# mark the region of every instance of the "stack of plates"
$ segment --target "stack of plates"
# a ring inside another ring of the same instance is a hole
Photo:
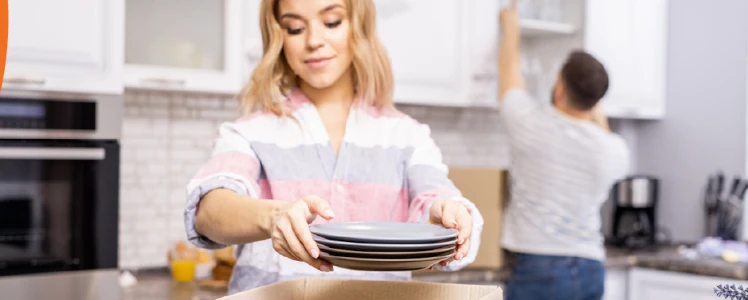
[[[320,250],[320,258],[338,267],[355,270],[376,271],[411,271],[427,268],[442,261],[447,260],[455,255],[458,230],[436,225],[388,222],[352,222],[350,223],[336,223],[311,225],[310,230]]]

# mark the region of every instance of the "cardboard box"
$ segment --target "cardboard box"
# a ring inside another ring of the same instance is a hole
[[[454,299],[469,300],[503,300],[503,293],[501,289],[495,286],[448,284],[408,281],[390,281],[356,280],[329,278],[318,278],[310,277],[293,280],[279,282],[266,286],[224,297],[219,299],[226,300],[245,300],[252,299],[275,300],[293,300],[297,299],[310,300],[346,300],[350,299],[361,300],[385,299],[390,300],[450,300]]]
[[[507,196],[507,172],[501,169],[483,168],[450,167],[449,176],[456,186],[462,192],[463,196],[471,200],[481,212],[484,222],[479,251],[476,260],[465,269],[500,269],[504,263],[500,240],[503,220],[504,203]]]

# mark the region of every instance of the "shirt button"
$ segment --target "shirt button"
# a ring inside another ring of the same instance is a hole
[[[344,188],[342,184],[338,184],[337,183],[336,188],[338,192],[343,192],[344,190]]]

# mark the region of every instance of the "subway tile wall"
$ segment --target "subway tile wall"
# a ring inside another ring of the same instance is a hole
[[[161,267],[167,266],[167,251],[174,242],[185,239],[183,223],[183,210],[187,181],[208,158],[211,152],[211,144],[217,128],[221,122],[232,120],[237,117],[237,101],[231,97],[207,95],[128,90],[125,95],[125,118],[123,126],[120,207],[120,267],[130,269]],[[399,106],[400,110],[410,115],[419,121],[430,125],[433,137],[442,150],[446,164],[457,166],[476,166],[505,167],[508,163],[505,134],[501,127],[498,112],[492,109],[464,108],[447,108],[412,106]]]

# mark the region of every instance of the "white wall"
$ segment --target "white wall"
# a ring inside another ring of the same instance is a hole
[[[748,1],[732,0],[709,2],[690,0],[670,1],[667,97],[667,112],[664,120],[656,122],[637,122],[637,168],[639,172],[658,176],[662,182],[661,196],[658,217],[658,223],[672,232],[672,238],[677,241],[694,242],[704,237],[704,216],[703,193],[708,175],[722,169],[729,177],[746,174],[746,72],[748,46],[748,17]]]

